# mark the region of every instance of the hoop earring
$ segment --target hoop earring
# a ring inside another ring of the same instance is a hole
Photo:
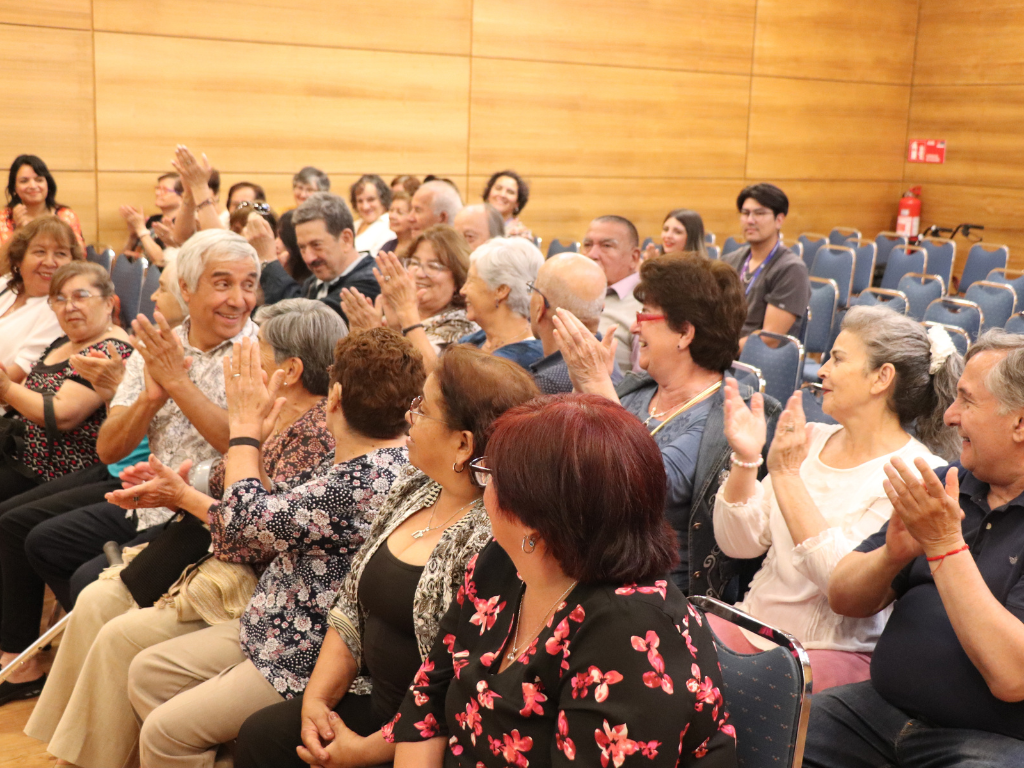
[[[536,545],[536,540],[528,534],[523,537],[521,545],[522,551],[527,554],[531,554],[535,551]],[[527,545],[529,545],[530,549],[527,549]]]
[[[462,473],[465,469],[465,464],[461,469],[457,467],[457,462],[453,462],[453,466],[452,468],[454,472],[458,473]]]

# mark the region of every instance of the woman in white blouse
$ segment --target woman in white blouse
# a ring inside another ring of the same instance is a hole
[[[717,495],[714,513],[715,537],[724,554],[738,558],[766,557],[739,609],[796,636],[810,653],[815,693],[832,686],[869,679],[870,655],[888,617],[887,610],[863,620],[839,616],[830,610],[826,596],[829,577],[838,562],[890,518],[893,510],[882,487],[884,465],[897,455],[911,466],[918,455],[935,468],[957,458],[960,444],[955,431],[943,424],[943,413],[953,400],[963,362],[945,331],[936,327],[927,333],[921,325],[886,308],[857,306],[848,312],[830,357],[819,373],[824,391],[823,409],[839,424],[805,423],[800,392],[794,393],[780,419],[767,457],[768,477],[758,484],[757,471],[766,435],[762,398],[755,394],[750,410],[740,400],[734,379],[726,384],[725,433],[733,452],[731,473]],[[709,617],[723,642],[738,651],[753,652],[773,647],[762,639]],[[917,439],[907,433],[913,423]]]
[[[42,216],[19,228],[5,247],[0,268],[0,362],[13,382],[22,383],[32,366],[51,343],[64,334],[55,314],[47,303],[51,278],[62,265],[85,258],[72,227],[55,216]]]
[[[391,230],[388,211],[391,203],[392,192],[382,178],[373,174],[361,176],[350,189],[350,199],[353,209],[360,216],[355,221],[355,248],[362,254],[368,254],[375,257],[382,246],[395,238],[395,233]]]

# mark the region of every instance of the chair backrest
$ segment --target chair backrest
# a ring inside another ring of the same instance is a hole
[[[1010,317],[1005,324],[1004,328],[1007,332],[1020,334],[1024,334],[1024,312],[1017,312]]]
[[[721,259],[722,253],[720,247],[712,244],[710,245],[706,245],[706,248],[709,258],[717,260]]]
[[[834,245],[846,245],[846,241],[852,238],[860,239],[862,235],[861,231],[854,227],[837,226],[832,229],[828,237],[829,242]]]
[[[753,331],[747,338],[740,356],[740,361],[760,368],[766,383],[766,393],[784,404],[797,388],[802,378],[804,352],[803,347],[799,340],[791,336],[761,331]]]
[[[143,275],[146,264],[144,259],[133,260],[125,254],[120,254],[115,259],[111,268],[111,276],[115,289],[115,293],[119,298],[122,327],[129,328],[131,320],[135,319],[139,312],[142,290]]]
[[[743,237],[738,235],[736,236],[728,236],[725,241],[722,247],[722,252],[723,256],[737,250],[745,244],[745,241],[741,238]]]
[[[1009,249],[1007,245],[994,245],[986,243],[975,243],[969,250],[959,286],[960,292],[965,294],[970,287],[975,281],[983,280],[995,269],[1005,269],[1008,261]]]
[[[927,273],[928,253],[922,246],[900,245],[893,247],[890,251],[881,282],[880,287],[891,290],[898,290],[900,281],[906,273]]]
[[[109,248],[99,252],[91,245],[86,246],[86,260],[95,263],[99,264],[109,271],[110,271],[114,257],[114,251]]]
[[[856,255],[854,249],[849,247],[826,244],[817,250],[810,272],[811,276],[829,278],[835,281],[839,291],[838,301],[840,307],[848,306],[852,285]]]
[[[935,322],[960,328],[967,332],[971,341],[975,340],[981,331],[984,324],[984,315],[982,310],[975,302],[956,298],[944,297],[935,300],[928,305],[923,318],[925,322]]]
[[[693,596],[688,600],[706,614],[712,614],[774,643],[779,647],[759,653],[747,654],[735,652],[716,637],[716,646],[723,676],[723,699],[737,738],[737,765],[742,768],[801,768],[811,703],[810,698],[812,681],[809,657],[799,641],[791,635],[757,620],[729,605],[708,596]]]
[[[828,236],[818,233],[806,232],[799,235],[798,242],[802,244],[803,248],[803,258],[809,269],[812,266],[815,255],[819,247],[828,243]]]
[[[952,274],[956,251],[956,243],[952,240],[941,238],[931,238],[925,237],[920,239],[920,243],[928,252],[927,265],[927,272],[942,277],[948,289],[950,289]]]
[[[161,273],[158,267],[151,262],[146,268],[142,286],[138,313],[144,315],[152,322],[153,320],[153,313],[156,307],[152,297],[159,287],[159,282]]]
[[[1004,269],[994,269],[989,272],[985,279],[991,282],[1004,283],[1013,288],[1018,298],[1018,302],[1024,306],[1024,271]]]
[[[653,237],[648,237],[643,240],[641,247],[642,251],[646,249],[648,245],[652,245],[656,243]]]
[[[744,384],[761,393],[765,392],[766,383],[759,368],[734,360],[727,372],[733,376],[739,382]]]
[[[854,249],[855,255],[855,264],[851,290],[852,295],[857,295],[871,286],[876,264],[877,252],[877,245],[874,241],[857,238],[851,238],[844,244]]]
[[[868,306],[883,305],[903,315],[907,315],[909,303],[907,296],[903,292],[877,288],[867,288],[852,301],[852,305],[863,305]]]
[[[938,322],[927,321],[922,324],[927,328],[936,327],[940,327],[946,330],[960,355],[965,355],[969,347],[971,342],[967,333],[963,328]]]
[[[876,261],[878,265],[883,266],[887,264],[892,248],[898,245],[908,245],[908,238],[895,232],[883,231],[876,235],[875,242],[878,248],[877,252]]]
[[[571,241],[567,243],[562,243],[559,239],[555,238],[550,243],[547,250],[547,257],[549,258],[556,254],[566,252],[579,252],[580,247],[580,243]]]
[[[965,296],[966,300],[975,302],[982,311],[984,320],[981,330],[986,331],[992,328],[1002,328],[1016,310],[1017,296],[1013,288],[1005,283],[991,282],[984,280],[975,280],[968,289]]]
[[[705,244],[708,245],[714,245],[716,242],[716,235],[710,232],[706,232],[704,236]]]
[[[907,298],[907,314],[915,320],[922,321],[928,306],[934,301],[942,297],[945,292],[945,287],[940,277],[921,273],[911,272],[902,277],[896,289]]]
[[[803,258],[804,250],[803,244],[799,242],[795,242],[791,243],[784,243],[788,249],[802,259]]]
[[[838,304],[839,289],[834,280],[821,277],[811,276],[810,281],[811,293],[809,303],[807,320],[802,337],[806,353],[825,353],[828,349]]]

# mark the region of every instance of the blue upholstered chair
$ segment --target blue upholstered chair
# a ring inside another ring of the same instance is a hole
[[[850,303],[855,306],[860,305],[870,306],[883,305],[903,315],[907,315],[909,303],[907,296],[900,291],[877,288],[868,288],[863,291]]]
[[[927,267],[928,253],[924,248],[918,246],[900,245],[891,249],[879,287],[891,290],[898,290],[900,281],[907,273],[928,273]]]
[[[817,372],[824,360],[833,340],[833,331],[838,305],[839,290],[834,280],[811,276],[810,281],[811,293],[808,310],[808,315],[802,338],[806,355],[802,375],[804,381],[817,381]],[[810,355],[822,355],[820,362],[810,358]]]
[[[547,250],[547,257],[549,258],[556,254],[566,252],[579,252],[580,248],[580,242],[574,242],[562,243],[559,239],[555,238],[550,243]]]
[[[851,238],[846,242],[847,246],[853,248],[855,253],[855,265],[851,291],[852,295],[858,295],[871,286],[876,265],[877,245],[874,241],[856,238]]]
[[[737,250],[741,247],[746,244],[742,237],[743,236],[728,236],[722,246],[722,254],[723,256]]]
[[[877,247],[876,264],[883,267],[887,264],[892,248],[898,245],[908,245],[908,238],[894,232],[883,231],[877,234],[875,240]]]
[[[974,282],[987,279],[988,275],[995,269],[1006,269],[1010,249],[1005,245],[994,245],[986,243],[975,243],[969,250],[959,286],[960,293],[965,294]]]
[[[833,245],[846,245],[846,241],[852,238],[858,239],[862,236],[860,230],[854,227],[849,227],[837,226],[832,229],[828,237],[829,242]]]
[[[830,279],[834,281],[838,289],[838,307],[848,307],[852,287],[856,256],[854,249],[849,247],[826,244],[817,250],[810,271],[811,276]]]
[[[798,387],[802,378],[804,352],[803,347],[799,340],[791,336],[763,331],[755,331],[749,335],[740,356],[740,362],[755,366],[760,369],[766,382],[765,393],[784,404]]]
[[[984,321],[981,328],[982,332],[986,331],[992,328],[1002,328],[1016,310],[1017,296],[1013,288],[1005,283],[991,282],[983,280],[975,280],[967,290],[964,298],[977,304],[983,313]]]
[[[941,238],[921,238],[920,243],[927,251],[927,273],[941,276],[948,290],[951,284],[952,274],[956,251],[956,243],[952,240]]]
[[[976,339],[985,323],[983,310],[974,302],[963,299],[945,297],[935,300],[929,304],[925,312],[923,320],[961,328],[966,332],[972,342]]]
[[[809,269],[813,264],[814,258],[817,251],[821,246],[828,244],[828,236],[818,233],[806,232],[799,235],[798,242],[803,246],[803,258]]]
[[[122,327],[129,328],[131,320],[135,319],[138,314],[141,300],[143,277],[146,265],[146,259],[132,259],[123,253],[116,257],[111,267],[111,276],[115,289],[115,293],[119,298]]]
[[[927,307],[934,301],[942,297],[945,292],[945,285],[939,276],[911,272],[902,277],[898,285],[898,290],[907,297],[907,314],[912,318],[918,321],[922,321]]]

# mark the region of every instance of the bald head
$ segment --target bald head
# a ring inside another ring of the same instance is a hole
[[[588,257],[575,253],[564,253],[556,255],[544,262],[538,273],[535,285],[551,305],[540,319],[535,316],[541,313],[531,313],[537,320],[537,326],[551,325],[550,317],[556,308],[564,308],[576,315],[592,332],[596,332],[603,309],[607,285],[605,274],[600,265]],[[543,328],[534,328],[534,333],[540,338]]]
[[[491,205],[487,203],[466,206],[454,217],[453,226],[464,238],[473,251],[484,242],[492,238],[504,236],[504,223],[500,213]]]

